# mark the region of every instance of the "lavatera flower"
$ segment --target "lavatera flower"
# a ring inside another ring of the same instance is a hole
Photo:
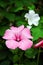
[[[43,40],[34,45],[34,48],[39,48],[39,47],[43,48]]]
[[[32,28],[32,25],[38,26],[40,18],[38,14],[36,12],[36,15],[34,10],[29,10],[29,13],[26,13],[25,16],[26,20],[28,20],[28,22],[29,26],[26,27],[31,28]]]
[[[33,37],[31,35],[30,30],[28,28],[24,28],[24,25],[23,25],[19,27],[13,27],[15,26],[9,27],[11,28],[6,30],[4,35],[3,38],[4,39],[6,39],[6,43],[5,41],[6,46],[10,49],[14,49],[19,48],[23,50],[26,50],[32,47],[33,42],[29,39],[32,39]]]

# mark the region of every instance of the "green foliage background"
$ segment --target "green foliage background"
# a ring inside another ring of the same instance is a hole
[[[43,38],[43,0],[0,0],[0,65],[37,65],[37,61],[38,49],[36,49],[32,48],[25,51],[20,50],[20,49],[13,50],[9,50],[5,45],[5,40],[2,39],[2,35],[3,36],[6,29],[10,28],[11,25],[18,26],[22,25],[22,24],[26,26],[27,24],[28,26],[27,20],[26,22],[24,17],[25,13],[26,13],[30,10],[35,10],[35,12],[37,12],[40,16],[41,20],[40,18],[39,25],[37,27],[33,26],[33,28],[31,30],[33,38],[33,40],[34,44],[40,40],[38,39],[42,40]],[[42,53],[41,51],[39,62],[39,65],[43,65],[43,60],[41,58],[43,57],[42,54],[43,52]],[[41,48],[42,52],[43,51],[43,48],[42,50]]]

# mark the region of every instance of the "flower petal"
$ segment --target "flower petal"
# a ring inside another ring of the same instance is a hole
[[[28,24],[30,25],[34,24],[33,23],[31,19],[28,19]]]
[[[33,42],[31,40],[25,39],[21,41],[20,41],[19,45],[20,43],[19,47],[20,49],[25,50],[26,50],[32,47]]]
[[[29,10],[29,14],[35,14],[35,11],[33,10]]]
[[[18,27],[18,32],[20,32],[24,29],[24,25],[22,25]]]
[[[10,49],[16,49],[18,46],[18,42],[17,42],[13,40],[7,40],[5,44],[6,44],[6,46]]]
[[[34,45],[34,48],[42,47],[43,49],[43,40],[38,43]]]
[[[26,13],[24,17],[28,19],[29,17],[29,13]]]
[[[13,26],[9,28],[15,33],[17,33],[18,28]]]
[[[27,28],[31,29],[33,27],[31,26],[27,26]]]
[[[38,21],[34,21],[33,25],[34,24],[36,26],[38,26],[39,22]]]
[[[38,14],[34,14],[34,20],[35,20],[39,21],[40,19],[39,15]]]
[[[20,25],[22,26],[16,27],[12,26],[10,29],[15,33],[19,33],[20,32],[24,29],[24,25]]]
[[[32,21],[34,22],[32,23],[36,26],[38,26],[40,18],[38,14],[35,14]]]
[[[34,37],[31,36],[30,29],[26,28],[24,28],[24,29],[21,33],[23,34],[21,35],[27,38],[32,39]]]
[[[14,34],[11,30],[7,29],[9,30],[6,30],[4,35],[3,38],[4,39],[13,39],[14,38],[15,40],[15,35]]]

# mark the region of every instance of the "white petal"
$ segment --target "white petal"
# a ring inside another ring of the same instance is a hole
[[[27,12],[24,17],[28,19],[29,14]]]
[[[31,25],[33,24],[32,20],[28,19],[28,24]]]
[[[31,26],[27,26],[27,28],[31,29],[33,27]]]
[[[33,10],[29,10],[29,14],[35,14],[35,11]]]
[[[37,14],[35,14],[34,17],[34,21],[37,21],[35,20],[39,21],[40,19],[39,15]]]
[[[24,17],[27,19],[25,20],[30,19],[30,16],[27,12]]]
[[[32,20],[34,25],[37,26],[38,26],[40,18],[38,14],[35,14],[33,20]]]
[[[38,21],[34,21],[33,25],[34,24],[36,26],[38,26],[39,22]]]

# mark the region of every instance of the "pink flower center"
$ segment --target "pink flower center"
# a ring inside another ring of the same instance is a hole
[[[23,39],[21,39],[21,35],[15,35],[15,39],[16,37],[15,41],[19,42]]]

